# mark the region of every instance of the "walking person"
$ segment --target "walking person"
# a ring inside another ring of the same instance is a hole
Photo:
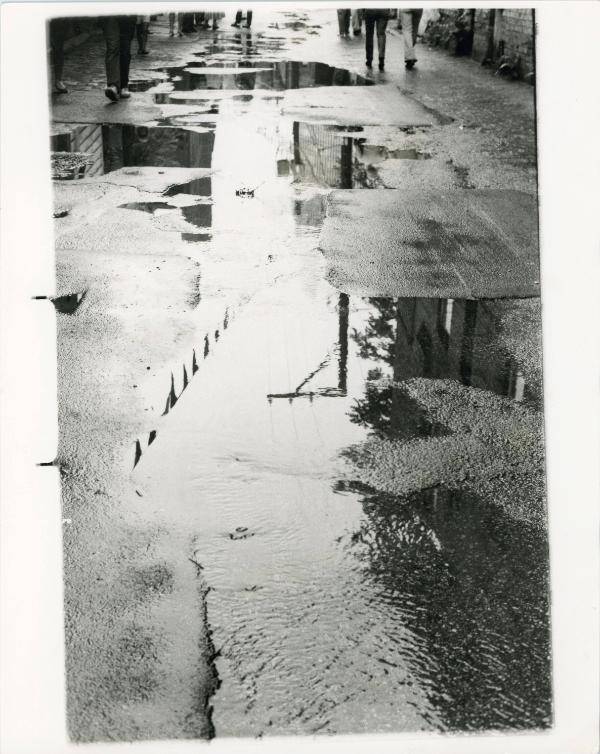
[[[206,14],[207,24],[208,29],[208,22],[211,22],[212,26],[212,30],[215,31],[219,29],[218,22],[225,16],[225,12],[210,12]]]
[[[349,34],[351,15],[350,9],[338,9],[337,11],[339,32],[339,36],[343,38],[348,38]]]
[[[178,37],[183,37],[182,24],[183,26],[183,13],[169,13],[169,36],[174,37],[175,21],[177,21],[177,33]]]
[[[236,13],[235,20],[231,27],[239,28],[242,21],[243,11],[239,9]],[[251,27],[253,12],[252,10],[246,10],[246,21],[245,28],[249,28]]]
[[[130,97],[129,86],[129,72],[131,57],[131,44],[135,33],[137,17],[133,16],[112,16],[102,17],[100,21],[104,36],[106,46],[105,61],[107,85],[104,91],[106,96],[113,102]]]
[[[64,43],[66,38],[69,21],[68,19],[58,18],[56,19],[51,19],[49,23],[49,38],[51,53],[53,91],[58,94],[63,94],[69,92],[63,80],[64,60]]]
[[[136,32],[138,48],[138,54],[143,55],[148,55],[147,45],[150,21],[150,15],[146,16],[137,16]]]
[[[423,9],[404,9],[399,11],[399,16],[401,21],[404,44],[404,52],[405,66],[407,70],[411,70],[417,61],[415,50],[417,39],[419,25],[423,14]]]
[[[362,10],[365,22],[366,67],[371,68],[372,66],[374,47],[374,33],[376,28],[379,65],[379,70],[383,72],[385,63],[386,29],[389,18],[389,11],[386,9],[379,9],[370,8]]]
[[[360,36],[362,31],[362,26],[363,14],[361,9],[353,9],[351,13],[351,21],[353,33],[354,36]]]

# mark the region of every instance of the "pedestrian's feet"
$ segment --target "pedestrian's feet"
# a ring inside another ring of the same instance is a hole
[[[353,30],[353,35],[355,36],[359,36],[361,35],[361,31],[360,29],[357,29]]]
[[[128,87],[123,87],[121,90],[120,95],[121,99],[126,99],[130,98],[131,95],[129,90]]]
[[[184,36],[183,32],[179,31],[181,32],[178,32],[178,37],[181,38]]]
[[[372,68],[372,62],[371,60],[367,60],[366,63],[366,67],[370,69]]]
[[[233,27],[238,28],[240,27],[240,23],[236,22],[235,22],[230,25]]]
[[[171,30],[169,33],[169,36],[172,37],[174,36],[174,31]]]
[[[384,59],[382,58],[379,59],[379,64],[378,66],[380,71],[383,71],[384,69]]]
[[[245,28],[250,29],[251,27],[252,26],[248,23],[246,23],[245,26]]]
[[[415,65],[417,61],[415,60],[417,59],[410,59],[405,61],[405,66],[407,70],[411,70]]]
[[[146,49],[139,51],[139,54],[142,55],[148,55],[149,53],[150,52]]]
[[[119,97],[119,93],[117,87],[114,85],[110,85],[105,88],[104,93],[107,98],[114,102],[118,101]]]
[[[67,93],[69,91],[63,81],[57,80],[54,85],[55,92],[59,94]]]

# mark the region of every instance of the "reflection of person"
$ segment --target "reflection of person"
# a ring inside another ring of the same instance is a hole
[[[145,55],[149,54],[147,47],[148,36],[150,20],[150,16],[137,16],[136,32],[138,48],[138,54]]]
[[[339,32],[339,37],[348,37],[349,33],[351,13],[350,9],[338,9],[337,11]]]
[[[182,26],[183,22],[183,13],[169,13],[169,36],[174,37],[175,20],[177,20],[177,28],[178,38],[183,36]]]
[[[208,28],[210,22],[212,25],[212,30],[215,31],[219,28],[218,21],[222,19],[226,14],[223,12],[209,12],[205,14],[205,21],[204,28]]]
[[[417,61],[414,49],[417,41],[417,35],[420,21],[423,14],[423,9],[404,9],[399,11],[402,27],[404,43],[404,51],[405,65],[408,70],[412,69]]]
[[[59,94],[66,93],[69,91],[63,81],[64,57],[64,43],[66,38],[69,20],[59,18],[50,20],[49,29],[49,38],[51,50],[53,90]]]
[[[104,34],[106,46],[105,60],[107,84],[104,94],[112,101],[116,101],[120,98],[125,99],[130,97],[129,88],[129,72],[131,57],[131,43],[136,29],[136,15],[132,16],[109,16],[101,18],[100,24]]]
[[[236,12],[235,20],[232,26],[235,27],[239,27],[241,24],[243,13],[242,9]],[[246,10],[246,22],[245,27],[249,28],[251,27],[253,12],[252,10]]]
[[[386,9],[380,9],[368,8],[363,11],[365,22],[366,63],[368,68],[372,68],[373,52],[373,40],[375,27],[377,31],[377,42],[379,62],[379,70],[384,70],[385,51],[386,41],[386,29],[389,17],[389,11]]]

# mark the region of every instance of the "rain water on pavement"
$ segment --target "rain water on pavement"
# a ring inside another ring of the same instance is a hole
[[[505,349],[498,333],[506,302],[415,299],[360,299],[333,289],[326,280],[326,264],[317,247],[328,188],[377,188],[377,164],[386,159],[428,159],[414,150],[388,151],[345,129],[285,120],[275,100],[251,95],[251,90],[304,86],[303,77],[312,76],[313,85],[362,84],[359,76],[318,64],[252,62],[253,72],[218,73],[169,70],[156,95],[163,103],[176,94],[206,89],[205,112],[160,124],[100,125],[102,159],[97,161],[98,172],[139,165],[207,167],[213,175],[170,190],[164,201],[124,206],[117,211],[145,210],[167,232],[177,230],[200,265],[197,313],[205,349],[196,374],[167,415],[152,446],[145,449],[133,475],[162,526],[184,522],[189,534],[189,557],[208,589],[207,610],[220,685],[211,703],[216,736],[418,730],[468,730],[546,727],[550,717],[546,533],[477,498],[476,492],[439,486],[402,495],[385,494],[356,480],[346,451],[373,436],[405,441],[442,436],[450,430],[431,422],[396,383],[414,377],[445,379],[487,390],[535,410],[540,407],[540,387]],[[217,88],[248,90],[248,96],[212,96]]]

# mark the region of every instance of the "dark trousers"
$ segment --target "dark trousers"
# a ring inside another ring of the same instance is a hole
[[[136,30],[136,16],[109,16],[100,20],[105,39],[106,49],[105,59],[107,86],[115,85],[119,91],[129,85],[129,72],[131,57],[131,44]]]
[[[149,23],[145,22],[141,22],[136,24],[136,32],[138,48],[138,52],[146,51],[147,44],[149,27]]]
[[[337,9],[339,36],[346,36],[349,34],[351,15],[351,9]]]
[[[381,62],[385,57],[386,33],[386,29],[388,21],[388,12],[382,13],[366,10],[364,14],[365,20],[365,28],[366,36],[365,40],[366,46],[366,61],[370,64],[373,59],[374,35],[375,27],[377,30],[378,55]]]
[[[52,19],[49,24],[49,37],[52,55],[51,56],[53,72],[53,77],[54,81],[61,81],[63,76],[64,62],[64,43],[67,36],[68,26],[69,22],[68,19]]]
[[[249,10],[246,13],[246,24],[249,28],[251,26],[253,11]],[[243,11],[239,10],[236,12],[235,23],[240,24],[242,20]]]

